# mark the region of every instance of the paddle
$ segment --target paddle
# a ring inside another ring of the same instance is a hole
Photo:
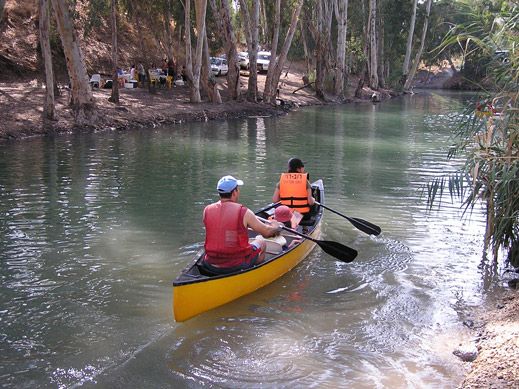
[[[351,223],[358,229],[368,234],[373,235],[378,235],[382,232],[380,227],[365,220],[359,218],[355,218],[349,217],[320,203],[315,200],[315,204],[316,204],[334,213],[347,219]]]
[[[280,201],[272,203],[264,207],[255,211],[255,215],[257,215],[261,213],[269,210],[275,207],[281,203]]]
[[[356,250],[334,241],[327,241],[315,239],[307,235],[301,233],[293,229],[283,226],[282,228],[287,231],[305,238],[314,242],[320,246],[322,250],[337,259],[346,263],[350,263],[354,260],[358,253]],[[270,223],[270,221],[262,218],[258,216],[258,219],[264,222]]]

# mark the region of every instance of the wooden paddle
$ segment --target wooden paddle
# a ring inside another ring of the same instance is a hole
[[[321,247],[322,250],[337,259],[346,263],[350,263],[355,259],[358,254],[356,250],[334,241],[328,241],[315,239],[307,235],[301,233],[296,230],[283,226],[283,229],[297,235],[314,242]],[[258,216],[258,219],[269,224],[271,222]]]
[[[349,217],[320,203],[315,200],[315,204],[316,204],[334,213],[347,219],[353,225],[358,229],[368,234],[373,235],[378,235],[382,232],[380,227],[365,220],[359,218],[355,218]]]

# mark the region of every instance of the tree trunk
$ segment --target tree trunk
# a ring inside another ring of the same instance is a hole
[[[337,28],[337,59],[335,85],[335,95],[342,100],[345,98],[345,80],[347,80],[346,67],[346,48],[347,26],[347,18],[348,0],[338,0],[336,11],[336,17],[338,25]]]
[[[248,45],[249,59],[250,66],[249,73],[249,77],[247,95],[247,100],[254,102],[257,102],[257,66],[258,38],[259,33],[258,29],[259,19],[259,0],[253,0],[252,5],[252,16],[249,11],[246,0],[240,0],[240,9],[245,25],[247,45]]]
[[[221,104],[222,102],[215,78],[211,71],[210,64],[210,57],[208,44],[207,33],[204,38],[203,58],[202,62],[201,73],[201,82],[203,87],[208,97],[211,102],[217,104]]]
[[[378,55],[377,32],[377,0],[370,0],[369,38],[370,47],[369,48],[369,82],[370,88],[376,90],[379,88],[378,70]]]
[[[269,31],[268,26],[268,22],[266,9],[265,4],[265,0],[260,0],[260,12],[261,22],[258,27],[259,27],[259,32],[261,29],[261,41],[265,42],[269,42],[268,31]],[[269,0],[269,2],[271,1],[273,0]]]
[[[420,46],[418,52],[417,52],[410,71],[405,83],[404,87],[404,91],[410,91],[416,72],[418,68],[425,43],[426,34],[427,34],[430,11],[432,3],[432,0],[428,0],[426,8],[426,13],[422,33]]]
[[[207,6],[207,0],[195,0],[196,25],[197,27],[197,45],[193,63],[191,40],[191,31],[190,4],[191,0],[185,0],[185,21],[186,35],[185,39],[186,47],[186,76],[188,80],[188,85],[190,89],[190,101],[194,103],[201,103],[200,88],[200,72],[201,68],[203,43],[205,32],[205,18]]]
[[[413,6],[410,24],[407,40],[406,51],[404,60],[402,68],[402,73],[404,77],[408,77],[407,76],[409,72],[409,67],[412,50],[412,45],[414,33],[417,6],[418,0],[413,0]]]
[[[191,0],[184,0],[184,15],[185,37],[185,75],[187,84],[191,92],[194,88],[193,81],[193,71],[192,56],[191,33]],[[190,93],[193,94],[193,92]]]
[[[167,0],[166,4],[166,8],[164,18],[165,42],[166,40],[166,52],[168,59],[169,60],[173,60],[173,41],[170,23],[171,21],[171,0]]]
[[[303,4],[303,0],[298,0],[293,11],[291,21],[279,58],[274,57],[274,55],[271,56],[271,60],[269,66],[269,72],[271,64],[274,64],[271,82],[269,85],[269,94],[264,93],[264,100],[274,104],[276,103],[277,88],[284,64],[286,60],[298,22],[301,9]],[[267,85],[265,85],[265,92],[267,89]]]
[[[306,67],[306,75],[309,76],[312,70],[312,64],[311,59],[312,57],[308,47],[306,36],[304,23],[300,23],[301,33],[301,38],[303,42],[303,46],[305,59]]]
[[[362,70],[360,71],[360,75],[357,87],[355,91],[355,97],[360,98],[362,97],[362,91],[365,84],[367,78],[368,68],[368,60],[363,61]],[[365,37],[363,51],[365,58],[368,58],[368,49],[369,45],[368,36],[370,16],[368,14],[368,23],[363,26],[363,32]],[[365,0],[361,0],[361,7],[363,20],[365,19],[366,13],[365,4]]]
[[[329,61],[330,55],[331,31],[331,25],[334,8],[333,3],[328,0],[319,0],[317,6],[317,20],[316,55],[316,78],[315,85],[317,98],[325,99],[325,80],[328,74],[330,67]]]
[[[49,19],[49,5],[47,0],[39,0],[39,23],[40,43],[45,72],[45,79],[46,91],[43,110],[43,114],[44,122],[50,120],[54,120],[55,118],[54,81],[52,62],[52,57],[50,44],[49,31],[50,20]]]
[[[273,37],[271,47],[271,58],[266,78],[265,83],[263,94],[265,101],[270,101],[272,96],[272,89],[274,88],[273,81],[273,77],[275,65],[275,60],[277,57],[277,50],[279,37],[280,23],[280,16],[281,12],[280,8],[281,0],[275,0],[275,11],[273,31]]]
[[[385,88],[385,70],[384,72],[386,61],[384,54],[384,18],[380,17],[378,20],[378,24],[379,26],[377,30],[378,32],[377,36],[378,48],[378,66],[377,70],[378,78],[378,83],[381,88]]]
[[[111,97],[110,95],[109,101],[118,104],[120,100],[119,97],[118,68],[118,51],[117,28],[117,0],[111,0],[111,22],[112,30],[111,28],[112,38],[112,68],[113,76]]]
[[[72,108],[76,125],[80,126],[82,125],[91,124],[96,121],[96,113],[95,104],[89,82],[88,76],[80,47],[77,40],[75,28],[74,28],[66,0],[51,0],[55,14],[58,29],[62,42],[66,60],[68,74],[70,79],[71,87],[71,95],[70,104]]]
[[[219,8],[215,0],[210,0],[210,4],[220,32],[224,39],[227,56],[228,67],[227,81],[230,99],[236,100],[240,94],[240,85],[239,81],[240,73],[240,67],[238,61],[238,56],[236,47],[237,43],[231,18],[231,12],[228,0],[220,1]]]
[[[316,49],[316,55],[315,59],[316,67],[316,78],[315,82],[316,96],[321,99],[324,99],[325,95],[324,90],[324,78],[325,66],[324,62],[326,57],[326,50],[324,32],[324,22],[323,7],[322,2],[325,0],[318,0],[317,5],[317,26]]]
[[[191,95],[191,102],[201,103],[199,83],[200,85],[200,73],[202,62],[202,56],[203,50],[204,38],[206,34],[206,23],[205,23],[207,7],[207,0],[195,0],[195,12],[196,16],[197,36],[197,42],[193,72],[193,80],[196,87],[196,92]]]

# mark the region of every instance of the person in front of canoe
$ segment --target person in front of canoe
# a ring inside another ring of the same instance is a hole
[[[220,198],[218,202],[206,206],[203,213],[203,220],[206,230],[205,247],[205,254],[202,264],[205,269],[214,274],[224,274],[251,267],[264,261],[266,245],[262,239],[255,239],[249,242],[248,233],[249,228],[267,238],[274,236],[282,230],[280,222],[274,222],[270,225],[265,224],[258,219],[251,210],[238,203],[240,191],[240,187],[244,182],[228,175],[223,177],[218,181],[217,188]]]
[[[308,173],[305,172],[304,165],[301,159],[297,158],[291,158],[288,162],[288,171],[281,174],[280,180],[277,184],[272,199],[274,203],[279,201],[283,204],[300,213],[306,218],[310,215],[311,207],[315,205],[315,200],[312,195],[312,191]]]
[[[269,218],[269,220],[275,220],[282,223],[287,227],[292,229],[296,229],[303,216],[298,212],[293,210],[287,206],[281,205],[275,208],[274,215]],[[296,244],[301,242],[301,239],[298,237],[292,240],[288,246],[286,240],[281,234],[273,239],[275,241],[285,248],[290,248]]]
[[[275,208],[274,215],[269,218],[269,220],[274,220],[278,221],[282,223],[289,228],[296,229],[299,223],[303,216],[298,212],[293,210],[287,206],[281,205]]]

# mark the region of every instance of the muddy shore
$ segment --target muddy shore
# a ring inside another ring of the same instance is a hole
[[[291,73],[282,78],[278,106],[260,103],[249,103],[243,97],[238,101],[229,101],[226,97],[225,78],[221,77],[217,79],[223,101],[222,105],[206,102],[195,104],[189,102],[189,90],[187,86],[161,87],[150,93],[147,88],[120,89],[120,103],[116,105],[108,102],[112,89],[93,89],[96,106],[97,119],[94,125],[80,129],[75,128],[72,114],[69,106],[70,92],[66,87],[61,88],[61,96],[56,97],[56,120],[45,126],[43,125],[42,110],[45,89],[40,80],[36,79],[23,81],[19,80],[12,82],[0,82],[0,141],[5,141],[41,135],[67,133],[75,131],[95,131],[109,129],[122,130],[137,127],[153,127],[163,124],[177,124],[197,121],[222,120],[252,116],[273,116],[283,114],[301,106],[323,104],[315,97],[312,89],[304,88],[294,92],[303,85],[301,73]],[[241,80],[243,94],[246,89],[247,77],[242,75]],[[263,83],[266,75],[258,75],[259,87]]]

